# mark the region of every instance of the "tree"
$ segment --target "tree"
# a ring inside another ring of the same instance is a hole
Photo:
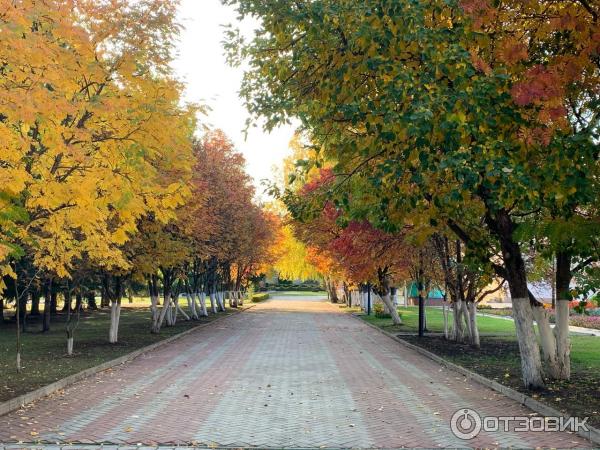
[[[274,269],[281,277],[292,280],[296,279],[307,280],[314,280],[320,278],[328,272],[321,272],[311,261],[310,251],[304,243],[295,237],[292,225],[281,225],[280,236],[275,244],[278,257],[273,266]]]
[[[540,41],[526,20],[535,2],[525,2],[525,8],[506,6],[507,20],[488,20],[495,14],[488,2],[448,2],[370,1],[359,4],[349,1],[301,3],[291,1],[279,3],[277,8],[254,0],[231,0],[242,16],[253,15],[261,18],[259,37],[247,43],[230,42],[232,61],[244,59],[250,65],[242,90],[251,113],[265,118],[267,128],[297,116],[322,151],[312,164],[334,161],[340,186],[355,177],[372,184],[371,198],[351,201],[373,206],[370,221],[377,227],[401,229],[407,221],[419,226],[448,226],[483,263],[491,264],[498,275],[507,279],[512,297],[525,386],[532,388],[543,387],[541,358],[533,327],[533,316],[542,310],[528,292],[526,271],[518,234],[520,224],[536,210],[588,200],[598,147],[593,141],[598,121],[594,110],[598,68],[592,48],[598,24],[582,2],[554,2],[553,16],[568,23],[574,7],[583,33],[576,33],[578,45],[576,76],[563,78],[563,85],[576,97],[575,106],[587,106],[589,122],[569,129],[566,109],[557,106],[563,90],[554,93],[551,72],[540,65],[543,53],[558,63],[574,41],[569,37],[553,48],[551,27],[544,25]],[[499,30],[481,28],[484,22],[503,29],[509,35],[513,26],[521,25],[533,51],[525,64],[519,55],[519,71],[510,62],[520,47],[503,46],[509,63],[495,59],[494,43]],[[331,192],[338,195],[340,205],[349,206],[351,191],[336,186]],[[556,376],[560,373],[553,361],[546,359],[549,374]],[[480,9],[490,14],[473,17]]]
[[[174,3],[151,0],[124,2],[72,0],[74,1],[14,2],[2,11],[2,43],[5,62],[0,81],[2,85],[2,127],[9,136],[18,136],[18,140],[5,140],[9,145],[0,156],[3,177],[13,177],[14,181],[4,197],[13,210],[2,223],[1,233],[15,257],[25,253],[31,256],[47,288],[44,328],[48,330],[52,281],[70,278],[77,264],[84,261],[118,277],[129,268],[122,247],[136,231],[137,220],[151,212],[162,221],[170,220],[173,210],[186,196],[185,172],[190,170],[191,136],[194,126],[194,108],[180,107],[181,86],[172,78],[169,67],[173,38],[177,31]],[[113,326],[117,324],[121,289],[109,289],[112,294]],[[167,165],[182,176],[175,179],[160,178],[160,165]],[[24,88],[28,93],[28,102],[21,101]],[[171,133],[156,132],[166,126]]]

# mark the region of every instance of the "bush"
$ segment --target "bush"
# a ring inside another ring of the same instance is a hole
[[[251,301],[255,303],[263,301],[269,298],[269,294],[267,293],[257,293],[259,294],[254,294],[251,299]]]
[[[572,316],[570,319],[570,325],[575,326],[600,330],[600,316]]]
[[[377,303],[373,305],[373,310],[376,318],[391,318],[390,314],[385,312],[385,309],[383,304],[381,303]]]
[[[255,287],[253,283],[250,283],[250,284],[247,289],[245,295],[247,300],[252,300],[253,296],[255,295],[256,291]]]
[[[489,310],[493,309],[490,305],[482,304],[478,303],[480,304],[477,304],[477,309],[480,310]]]

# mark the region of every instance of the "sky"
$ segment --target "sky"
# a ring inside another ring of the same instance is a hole
[[[205,116],[200,116],[200,122],[212,128],[220,128],[226,133],[246,158],[248,172],[254,179],[259,194],[264,188],[260,186],[260,181],[265,178],[272,179],[272,167],[280,165],[284,157],[289,154],[288,144],[292,137],[294,129],[290,126],[280,128],[268,133],[260,127],[250,129],[246,138],[244,134],[245,124],[248,114],[238,94],[244,69],[227,66],[221,42],[224,38],[222,24],[237,23],[235,12],[232,8],[222,5],[220,0],[182,0],[179,12],[179,20],[185,28],[181,34],[178,46],[178,56],[174,62],[174,68],[178,77],[186,83],[185,101],[206,103],[212,110]],[[252,23],[246,21],[240,29],[246,35],[251,35],[253,27]]]

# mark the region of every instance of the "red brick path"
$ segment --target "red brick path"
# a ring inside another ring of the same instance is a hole
[[[460,440],[451,433],[449,419],[459,408],[471,408],[483,416],[529,415],[531,411],[503,396],[440,366],[381,334],[341,311],[337,306],[306,298],[290,297],[271,300],[242,313],[203,328],[119,367],[78,383],[68,389],[0,419],[0,442],[95,443],[138,444],[288,447],[590,447],[590,443],[570,433],[482,433],[470,441]]]

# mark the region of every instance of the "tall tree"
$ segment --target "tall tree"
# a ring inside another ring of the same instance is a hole
[[[230,0],[242,16],[258,16],[261,28],[255,39],[245,43],[230,41],[232,61],[245,60],[249,66],[242,91],[253,114],[264,117],[268,128],[297,116],[321,150],[313,165],[333,160],[340,185],[355,177],[374,186],[366,200],[349,197],[354,190],[335,187],[342,206],[364,204],[372,209],[370,221],[379,227],[401,229],[407,221],[417,226],[447,225],[478,256],[508,280],[514,307],[524,384],[532,389],[543,386],[542,361],[533,326],[534,311],[538,316],[541,308],[528,292],[526,270],[518,234],[523,218],[553,205],[580,204],[589,201],[599,146],[593,141],[597,133],[596,95],[598,66],[595,40],[598,24],[584,2],[499,2],[505,16],[498,15],[487,1],[457,2],[437,1],[423,2],[375,0],[358,3],[351,1],[279,2],[277,7],[254,0]],[[531,9],[551,3],[552,22],[563,21],[570,28],[564,41],[545,24],[538,37]],[[520,25],[525,34],[513,38],[524,41],[530,52],[523,58],[522,46],[503,45],[505,61],[496,56],[498,26],[508,37]],[[565,105],[567,92],[575,94],[577,108],[584,107],[584,126],[568,127],[571,114]],[[577,65],[549,67],[576,52]],[[553,85],[559,67],[577,72]],[[560,371],[552,359],[546,358],[549,375],[560,377]],[[558,218],[565,215],[564,209],[558,209]]]

